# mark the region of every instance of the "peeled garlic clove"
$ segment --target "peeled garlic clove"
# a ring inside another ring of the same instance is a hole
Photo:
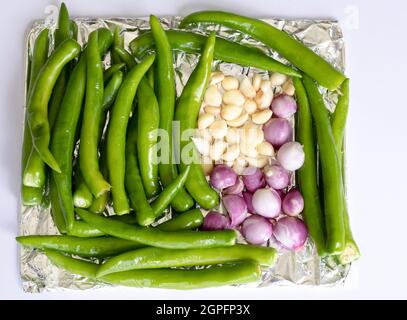
[[[226,120],[215,120],[209,128],[209,130],[212,136],[216,139],[221,139],[226,136],[228,128],[227,127],[227,123],[224,121]]]
[[[236,105],[241,106],[244,104],[245,100],[245,98],[242,93],[238,90],[229,90],[231,91],[226,91],[223,96],[223,100],[224,104],[229,105]]]
[[[246,157],[246,159],[249,165],[250,166],[258,168],[262,168],[266,166],[268,164],[269,158],[270,157],[262,156],[259,156],[255,157]]]
[[[260,88],[262,80],[262,76],[260,74],[256,74],[253,76],[252,85],[255,91],[258,91]]]
[[[239,156],[234,162],[233,166],[233,170],[237,173],[235,174],[242,175],[244,172],[245,168],[247,168],[248,164],[248,163],[244,156]]]
[[[224,105],[222,108],[221,113],[221,117],[226,120],[233,120],[240,116],[241,112],[242,114],[242,109],[240,106],[234,105]]]
[[[213,123],[215,119],[213,114],[205,113],[204,113],[200,115],[198,119],[198,128],[200,129],[204,129],[208,127]]]
[[[239,83],[238,79],[232,76],[226,76],[222,81],[222,85],[223,89],[227,91],[231,90],[238,89],[239,85]]]
[[[287,80],[287,76],[283,74],[277,73],[273,73],[270,78],[270,79],[272,86],[281,86]]]
[[[251,120],[252,118],[253,123],[261,125],[261,124],[265,124],[271,117],[273,113],[270,109],[265,109],[261,111],[259,111],[251,115]]]
[[[209,154],[211,159],[215,161],[216,161],[220,160],[227,147],[227,143],[222,140],[215,140],[212,146],[211,146]]]
[[[291,96],[293,96],[295,93],[295,88],[291,80],[287,81],[282,85],[282,89],[285,94]]]
[[[273,92],[272,90],[265,92],[260,90],[260,91],[257,92],[255,100],[258,106],[258,108],[262,110],[263,109],[269,108],[273,99]]]
[[[272,90],[271,84],[270,80],[262,80],[260,87],[260,90],[264,92],[268,92]]]
[[[228,128],[228,130],[225,139],[229,144],[234,144],[239,142],[240,138],[239,134],[239,130],[236,128]]]
[[[239,144],[234,144],[229,146],[228,146],[225,152],[222,156],[222,160],[229,162],[232,162],[232,166],[233,165],[233,161],[240,155],[240,149]]]
[[[196,137],[192,138],[192,142],[193,141],[195,146],[200,154],[208,157],[210,149],[210,145],[209,141],[203,138],[199,137]]]
[[[220,107],[210,106],[212,105],[208,105],[204,107],[204,111],[209,114],[217,115],[220,114],[221,110],[221,108]]]
[[[266,141],[264,141],[262,142],[256,146],[256,149],[259,154],[265,156],[271,157],[275,155],[274,147],[268,142]]]
[[[251,99],[246,99],[245,104],[244,102],[243,107],[247,114],[251,114],[257,111],[257,105],[255,101]]]
[[[225,77],[223,73],[224,72],[218,71],[211,73],[210,84],[210,85],[214,85],[220,83]]]
[[[239,133],[241,133],[241,142],[250,145],[255,146],[260,143],[264,140],[264,134],[262,130],[259,126],[249,122],[244,125],[243,130]]]
[[[246,112],[242,112],[242,114],[237,118],[233,120],[227,121],[226,120],[227,125],[231,126],[232,127],[239,127],[243,125],[248,119],[248,114]]]
[[[222,96],[218,89],[215,85],[212,85],[208,87],[204,95],[204,101],[209,105],[216,106],[220,106],[222,102]]]
[[[242,154],[248,157],[255,158],[257,155],[257,151],[255,147],[254,146],[247,143],[240,143],[240,150],[241,154]]]
[[[254,98],[256,95],[256,91],[252,85],[251,81],[247,78],[249,77],[244,77],[241,82],[240,85],[240,90],[243,94],[245,96],[248,98]]]
[[[205,175],[210,175],[211,172],[214,166],[213,161],[208,157],[203,157],[201,163],[201,165]]]

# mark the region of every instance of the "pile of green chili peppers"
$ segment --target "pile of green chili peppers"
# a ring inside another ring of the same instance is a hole
[[[86,44],[82,48],[77,41],[77,25],[69,16],[66,6],[62,2],[57,29],[53,35],[55,46],[49,51],[49,31],[46,27],[37,37],[30,58],[22,164],[22,203],[27,206],[50,204],[52,217],[61,235],[37,235],[16,237],[20,244],[43,251],[53,263],[71,272],[103,282],[131,286],[186,289],[252,282],[260,279],[262,266],[272,266],[278,256],[274,248],[236,244],[236,231],[197,231],[204,221],[200,208],[211,209],[219,204],[219,194],[209,186],[200,164],[175,163],[173,153],[181,153],[188,141],[179,141],[180,150],[169,149],[166,163],[157,162],[160,153],[154,148],[158,141],[157,129],[166,130],[172,147],[172,121],[179,121],[181,131],[195,128],[201,104],[210,76],[214,59],[293,76],[299,107],[296,126],[297,140],[303,144],[306,156],[305,166],[298,173],[299,186],[305,198],[304,218],[320,255],[336,255],[341,263],[349,263],[360,255],[351,233],[344,192],[343,159],[343,143],[348,101],[348,81],[344,75],[292,37],[261,21],[224,12],[199,12],[186,17],[180,24],[181,29],[197,23],[220,24],[247,34],[269,46],[291,62],[293,66],[282,64],[258,49],[219,38],[213,33],[206,36],[183,30],[164,30],[156,16],[150,16],[150,32],[144,33],[130,42],[131,55],[126,49],[119,29],[100,28],[90,33]],[[178,99],[176,95],[172,49],[200,55],[200,59]],[[319,93],[316,82],[330,90],[340,90],[342,94],[334,114],[330,117]],[[175,213],[172,219],[160,224],[156,223],[169,206]],[[77,259],[70,255],[100,259],[101,264]],[[107,216],[107,203],[112,204],[115,215]],[[103,60],[110,57],[111,65],[105,70]],[[317,147],[321,165],[317,168]],[[203,269],[189,268],[196,266],[210,266]]]

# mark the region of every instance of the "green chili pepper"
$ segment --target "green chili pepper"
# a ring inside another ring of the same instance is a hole
[[[67,230],[72,228],[75,218],[72,194],[72,160],[75,143],[75,136],[77,131],[77,127],[80,116],[85,93],[86,81],[86,54],[83,54],[78,63],[72,72],[68,82],[66,90],[55,124],[50,145],[50,149],[59,165],[62,173],[53,172],[53,179],[58,191],[61,207],[65,217]]]
[[[287,33],[263,21],[226,12],[214,11],[200,11],[192,14],[184,18],[180,24],[180,28],[184,28],[188,25],[200,23],[204,23],[219,24],[234,29],[238,30],[249,35],[255,39],[262,42],[279,53],[291,63],[314,79],[321,85],[331,90],[335,90],[346,78],[343,74],[332,66],[325,60],[303,44]]]
[[[131,69],[136,63],[134,59],[125,49],[121,47],[115,46],[114,48],[113,46],[113,51],[126,65],[128,69]]]
[[[32,152],[37,153],[32,144],[32,138],[28,123],[28,111],[25,117],[24,135],[22,157],[22,173],[23,171],[22,180],[22,201],[24,205],[36,205],[40,204],[42,200],[45,182],[45,169],[44,164],[41,160],[40,166],[33,171],[29,171],[27,176],[25,174],[25,170],[28,164]],[[45,63],[48,57],[49,39],[49,29],[44,29],[39,34],[35,41],[30,64],[27,94],[27,101],[30,94],[31,89],[41,68]],[[38,187],[31,187],[32,184],[36,185]],[[34,176],[29,173],[33,172]]]
[[[103,75],[104,81],[105,82],[107,82],[113,75],[119,71],[121,71],[126,65],[123,63],[119,63],[111,66],[107,69],[105,71]]]
[[[49,192],[50,202],[51,213],[53,220],[54,223],[60,233],[63,234],[67,233],[67,227],[66,222],[65,215],[61,207],[61,203],[59,198],[58,191],[56,186],[52,174],[48,179]]]
[[[126,193],[124,185],[125,175],[125,147],[127,126],[137,88],[141,79],[154,61],[156,56],[152,55],[145,58],[142,62],[131,69],[123,81],[115,101],[114,105],[111,110],[111,116],[107,133],[107,159],[109,175],[112,186],[113,206],[116,214],[121,215],[129,212],[129,207]]]
[[[103,104],[104,114],[103,114],[99,129],[100,152],[100,159],[99,159],[101,171],[105,179],[108,179],[107,157],[106,150],[106,139],[101,140],[103,129],[105,125],[107,116],[107,112],[108,110],[114,102],[123,79],[123,74],[121,71],[117,71],[111,78],[105,88],[104,93],[104,99]],[[100,196],[93,199],[92,205],[88,208],[91,212],[100,213],[104,211],[109,195],[108,191]]]
[[[342,95],[340,96],[334,113],[331,118],[332,130],[337,150],[337,153],[341,159],[341,163],[343,183],[343,187],[345,191],[344,155],[343,151],[344,145],[344,134],[349,104],[349,79],[346,79],[343,83],[340,90]],[[343,197],[343,206],[344,212],[343,214],[345,230],[345,249],[338,257],[339,262],[342,264],[347,264],[357,260],[360,256],[360,251],[356,242],[353,237],[352,231],[350,226],[349,215],[346,200],[346,196]]]
[[[268,56],[261,50],[255,47],[244,45],[217,37],[214,52],[214,58],[223,61],[257,68],[273,72],[277,72],[295,77],[301,77],[300,73],[291,67],[283,64]],[[208,37],[195,33],[176,30],[167,30],[166,33],[169,43],[173,50],[178,50],[194,54],[200,54]],[[129,46],[131,51],[136,58],[142,57],[154,48],[154,40],[151,32],[146,32],[141,35],[130,42]]]
[[[158,218],[169,204],[176,196],[182,189],[188,177],[190,170],[190,166],[187,166],[184,171],[179,174],[171,183],[166,186],[157,198],[151,204],[152,210],[153,208],[155,218]]]
[[[150,24],[152,31],[152,43],[155,44],[157,57],[155,65],[151,74],[155,74],[153,81],[153,86],[157,95],[157,99],[159,107],[160,120],[159,127],[166,135],[164,150],[161,149],[159,166],[158,167],[160,179],[164,187],[168,186],[178,175],[177,167],[173,160],[172,126],[173,124],[174,112],[176,96],[173,61],[171,46],[164,30],[161,25],[160,21],[155,16],[150,15]],[[193,206],[194,202],[190,195],[182,187],[178,192],[171,204],[176,211],[182,212],[187,210]]]
[[[119,26],[117,26],[114,28],[113,41],[113,47],[119,47],[123,48],[124,46],[124,37],[120,35],[120,30]],[[115,52],[113,49],[111,52],[111,56],[112,64],[118,64],[122,62],[120,58]]]
[[[77,56],[80,52],[80,46],[75,40],[68,39],[55,50],[41,70],[35,82],[29,98],[28,111],[28,116],[30,128],[33,138],[33,143],[42,160],[54,170],[60,172],[59,166],[48,148],[50,137],[50,129],[48,119],[48,103],[52,89],[61,71],[66,64]]]
[[[150,198],[156,195],[160,192],[160,187],[158,177],[157,143],[159,123],[159,106],[153,90],[146,79],[145,77],[141,81],[137,91],[138,107],[138,130],[137,147],[139,166],[141,176],[145,192],[147,197]]]
[[[154,77],[154,66],[155,65],[151,66],[147,73],[147,78],[150,85],[150,86],[154,88],[154,82],[155,84]]]
[[[319,150],[323,184],[324,188],[324,208],[327,236],[326,250],[330,254],[336,255],[343,252],[345,244],[345,234],[343,216],[343,184],[341,170],[340,160],[337,153],[331,125],[327,109],[324,104],[322,97],[315,82],[305,74],[303,80],[310,104],[310,108],[316,130],[317,141],[319,146]]]
[[[103,56],[107,53],[113,42],[113,34],[109,29],[105,28],[100,28],[95,31],[98,33],[97,40],[99,51],[100,56],[103,61]]]
[[[17,242],[24,246],[26,246],[42,250],[47,249],[55,250],[61,252],[87,257],[94,257],[98,258],[111,256],[115,255],[142,247],[141,244],[126,240],[110,237],[88,238],[82,238],[70,236],[50,235],[35,235],[33,236],[24,236],[16,237]]]
[[[199,209],[194,209],[183,213],[155,227],[155,228],[163,231],[167,231],[190,230],[195,229],[199,227],[203,224],[203,215]],[[76,220],[72,229],[70,230],[69,235],[79,237],[98,237],[106,235],[106,234],[96,228],[91,226],[85,222],[81,220]],[[128,214],[121,216],[110,216],[109,219],[117,220],[129,224],[137,224],[137,216],[134,214]]]
[[[323,256],[326,254],[325,247],[325,225],[322,208],[319,196],[317,166],[317,159],[316,140],[314,134],[313,123],[307,96],[305,89],[300,79],[293,79],[297,98],[298,110],[296,117],[296,140],[303,145],[305,157],[304,165],[297,171],[297,176],[299,188],[304,198],[304,209],[303,214],[311,237],[315,243],[319,256]]]
[[[203,223],[204,218],[202,214],[201,210],[196,208],[185,212],[176,216],[165,222],[155,227],[163,231],[186,230],[192,230],[200,227]]]
[[[203,249],[193,249],[175,250],[150,247],[138,249],[120,254],[109,259],[100,267],[97,273],[97,277],[101,277],[108,274],[138,269],[150,269],[207,265],[211,265],[234,262],[244,260],[251,260],[265,266],[272,266],[276,260],[277,254],[274,248],[249,245],[240,245],[238,244],[230,247]]]
[[[130,201],[130,203],[136,214],[137,223],[141,225],[148,225],[154,222],[154,213],[146,197],[138,166],[137,151],[137,144],[138,132],[137,128],[138,122],[138,115],[135,109],[131,118],[127,129],[126,152],[126,164],[125,185]]]
[[[226,246],[231,246],[235,244],[236,238],[236,234],[234,230],[214,231],[202,231],[198,232],[192,231],[187,231],[169,232],[151,228],[143,227],[139,227],[99,216],[82,209],[77,209],[77,212],[81,218],[91,225],[104,232],[112,236],[153,246],[172,249],[203,248]]]
[[[196,128],[196,124],[204,93],[208,83],[211,71],[215,41],[215,34],[210,34],[204,50],[197,66],[191,75],[178,101],[175,113],[175,120],[179,121],[181,137],[187,130]],[[189,176],[185,184],[188,191],[199,205],[206,209],[210,209],[216,206],[219,202],[219,196],[217,192],[210,187],[206,179],[202,168],[197,159],[198,155],[196,150],[193,145],[190,138],[186,141],[177,141],[175,145],[180,145],[180,164],[179,166],[181,171],[185,169],[186,163],[184,158],[188,157],[193,157]],[[183,148],[186,150],[192,146],[192,154],[183,155]]]
[[[104,178],[99,168],[98,153],[98,139],[99,127],[103,111],[103,73],[102,64],[98,47],[98,33],[95,31],[90,34],[87,49],[87,76],[86,93],[80,140],[79,159],[79,164],[83,178],[93,195],[97,197],[110,190],[110,185]]]
[[[193,289],[227,285],[240,284],[252,282],[260,280],[261,270],[259,265],[250,261],[245,262],[241,262],[197,270],[168,269],[136,270],[111,274],[100,278],[102,281],[113,284],[134,287],[147,287],[177,289]],[[47,257],[57,266],[63,268],[71,273],[94,279],[96,275],[99,266],[93,263],[69,257],[55,251],[49,250],[44,250]]]

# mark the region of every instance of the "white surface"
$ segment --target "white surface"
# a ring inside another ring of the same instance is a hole
[[[344,30],[346,44],[347,74],[351,79],[351,102],[347,134],[349,210],[352,216],[353,229],[364,256],[354,266],[346,286],[333,288],[285,288],[241,289],[223,288],[185,292],[128,288],[34,294],[24,294],[21,288],[18,270],[18,249],[14,237],[18,234],[17,219],[19,202],[20,174],[21,127],[23,112],[24,71],[23,67],[25,34],[32,20],[44,17],[46,5],[59,3],[47,0],[27,1],[3,1],[0,21],[2,33],[0,56],[1,65],[0,88],[1,95],[0,110],[0,260],[0,298],[39,299],[117,299],[225,299],[384,298],[407,298],[407,263],[406,238],[407,212],[404,206],[407,176],[405,166],[407,162],[407,105],[404,100],[407,87],[406,29],[405,14],[407,10],[407,2],[398,0],[354,1],[251,0],[247,1],[215,0],[185,1],[132,1],[128,0],[110,1],[87,0],[66,1],[72,16],[145,16],[151,13],[158,15],[185,14],[204,9],[225,9],[253,16],[301,18],[335,18],[339,20]]]

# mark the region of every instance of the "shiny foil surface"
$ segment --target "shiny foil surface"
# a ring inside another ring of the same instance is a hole
[[[330,286],[343,283],[349,271],[349,266],[338,265],[333,258],[320,259],[316,253],[315,246],[309,239],[303,249],[297,252],[280,251],[277,263],[271,268],[264,267],[261,282],[246,285],[250,287],[256,286],[260,287],[280,285],[319,285]],[[20,247],[20,270],[23,290],[27,292],[35,292],[70,289],[77,289],[81,290],[106,286],[106,284],[72,274],[53,265],[44,254],[38,251]],[[327,60],[338,69],[344,71],[344,44],[342,32],[337,22],[326,20],[299,20],[265,19],[263,20],[291,34]],[[130,18],[90,19],[82,18],[74,20],[78,25],[78,40],[82,45],[88,37],[90,32],[100,27],[112,27],[116,25],[120,27],[124,36],[126,49],[130,41],[149,28],[148,18]],[[20,219],[20,235],[34,235],[59,234],[52,220],[48,203],[42,206],[32,207],[21,206]],[[205,34],[212,30],[216,30],[219,36],[235,42],[249,44],[260,48],[279,61],[286,63],[277,53],[269,49],[260,43],[238,32],[219,26],[197,26],[193,31]],[[177,51],[174,55],[174,62],[176,66],[176,85],[178,96],[182,89],[198,60],[198,56]],[[260,73],[265,73],[265,71],[219,61],[215,61],[213,68],[220,70],[229,75],[238,75],[245,74],[250,76],[253,72]],[[44,27],[50,28],[50,35],[55,28],[55,23],[51,21],[36,21],[32,26],[27,37],[27,61],[36,37]],[[337,93],[329,92],[321,88],[327,107],[333,111],[337,101]],[[160,19],[166,28],[176,29],[181,19],[179,16]],[[169,211],[161,221],[169,219],[171,214]],[[108,56],[105,61],[106,66],[110,65],[110,60]],[[50,40],[52,47],[54,39]],[[240,236],[239,242],[244,242]],[[111,206],[107,211],[112,212]],[[271,242],[267,245],[273,246]]]

